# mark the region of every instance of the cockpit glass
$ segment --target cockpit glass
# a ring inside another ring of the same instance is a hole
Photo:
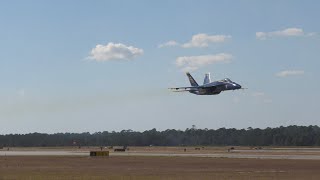
[[[223,80],[226,82],[233,82],[228,78],[227,78]]]

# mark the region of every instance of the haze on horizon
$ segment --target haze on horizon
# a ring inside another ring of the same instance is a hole
[[[320,2],[311,0],[307,1],[288,0],[280,1],[213,1],[209,0],[191,1],[149,1],[145,0],[133,1],[12,1],[0,2],[0,83],[0,134],[41,132],[45,133],[68,132],[91,132],[129,129],[140,131],[156,128],[160,130],[171,129],[185,129],[195,125],[199,128],[217,129],[222,127],[231,128],[261,128],[294,125],[320,125],[319,120],[320,113],[317,107],[320,100],[319,89],[320,26],[318,22]],[[198,96],[187,93],[172,93],[166,88],[190,85],[184,72],[190,71],[198,83],[203,83],[204,73],[210,72],[212,80],[228,78],[250,89],[222,93],[216,96]]]

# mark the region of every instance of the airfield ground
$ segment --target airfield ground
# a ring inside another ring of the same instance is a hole
[[[97,147],[83,148],[79,149],[70,147],[71,148],[18,148],[4,149],[0,151],[0,179],[106,179],[166,179],[170,180],[179,179],[281,179],[320,179],[320,160],[311,158],[320,156],[320,148],[264,148],[260,150],[256,150],[248,147],[237,147],[232,152],[228,152],[226,147],[206,147],[197,151],[194,147],[187,147],[184,153],[184,147],[130,147],[129,151],[132,155],[127,152],[123,153],[111,153],[111,157],[88,157],[87,150],[97,150]],[[23,152],[74,152],[67,155],[23,155]],[[232,154],[239,157],[234,158],[218,157],[205,157],[191,156],[195,154]],[[265,156],[265,158],[243,158],[239,155],[252,155]],[[3,153],[20,152],[20,155],[9,155]],[[271,155],[274,155],[285,158],[266,158]],[[287,159],[288,155],[292,157],[298,156],[299,158],[295,159]],[[178,156],[185,153],[185,156]],[[170,154],[165,157],[164,154]],[[305,159],[300,159],[305,156]],[[160,154],[160,156],[153,155]]]

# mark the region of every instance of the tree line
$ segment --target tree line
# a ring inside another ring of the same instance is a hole
[[[194,125],[192,128],[188,128],[185,130],[168,129],[163,131],[158,131],[155,129],[148,130],[143,132],[128,130],[123,130],[119,132],[114,131],[110,132],[106,131],[93,133],[86,132],[82,133],[60,133],[50,134],[40,133],[18,134],[12,134],[0,135],[0,146],[5,147],[36,147],[59,146],[147,146],[151,145],[156,146],[237,146],[320,146],[320,128],[317,126],[294,126],[270,128],[270,127],[263,129],[257,128],[237,129],[233,128],[207,129],[197,129]]]

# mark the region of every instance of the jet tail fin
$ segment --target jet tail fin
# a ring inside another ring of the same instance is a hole
[[[198,84],[194,79],[188,71],[186,74],[188,76],[191,86],[200,86]]]
[[[206,73],[205,76],[203,84],[206,84],[211,83],[210,73]]]

